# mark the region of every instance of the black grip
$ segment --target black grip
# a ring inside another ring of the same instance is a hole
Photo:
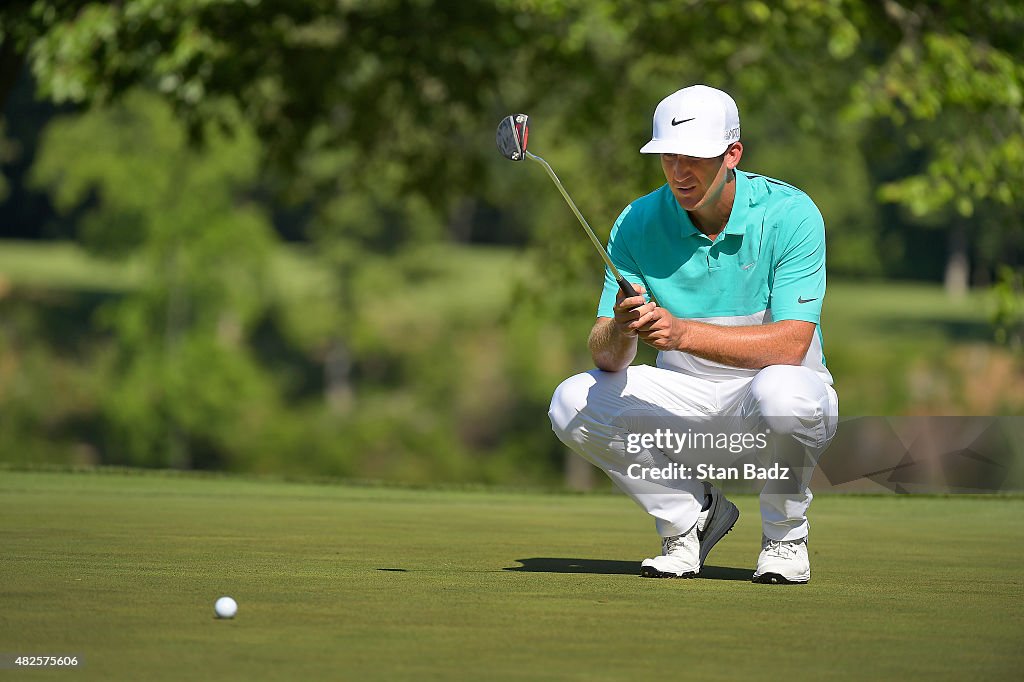
[[[623,277],[620,277],[617,282],[621,290],[627,299],[639,295],[637,291],[633,287],[631,283]]]

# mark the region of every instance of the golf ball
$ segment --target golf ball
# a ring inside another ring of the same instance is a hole
[[[217,617],[227,619],[233,618],[237,612],[237,604],[235,600],[228,596],[223,596],[216,600],[214,607]]]

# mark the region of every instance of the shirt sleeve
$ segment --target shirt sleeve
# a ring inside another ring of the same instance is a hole
[[[826,287],[825,252],[825,232],[823,219],[818,209],[808,197],[790,206],[783,223],[791,228],[786,231],[790,237],[780,242],[781,253],[774,267],[769,305],[773,321],[796,320],[818,323]]]
[[[643,285],[643,281],[639,274],[640,270],[628,246],[630,240],[625,236],[633,231],[632,227],[635,223],[635,216],[630,215],[633,208],[631,204],[625,208],[615,222],[610,233],[607,249],[609,256],[622,276],[632,283]],[[606,267],[603,290],[601,295],[597,313],[597,317],[614,317],[614,307],[619,287],[610,269]]]

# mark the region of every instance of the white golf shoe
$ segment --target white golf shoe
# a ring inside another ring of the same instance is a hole
[[[733,528],[739,517],[739,510],[719,490],[709,483],[705,482],[705,494],[710,496],[711,502],[708,508],[700,513],[696,526],[686,534],[662,539],[662,555],[642,561],[641,576],[661,578],[693,578],[699,573],[710,550]]]
[[[700,571],[700,544],[696,525],[687,533],[662,539],[662,555],[644,560],[641,567],[641,576],[651,578],[694,578]]]
[[[765,584],[800,584],[807,583],[810,578],[810,570],[806,537],[790,541],[783,541],[771,540],[763,536],[762,541],[762,548],[753,577],[751,582]]]

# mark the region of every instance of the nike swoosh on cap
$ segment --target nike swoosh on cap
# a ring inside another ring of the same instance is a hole
[[[672,119],[671,124],[673,126],[677,126],[677,125],[691,121],[695,119],[695,117],[685,119],[681,120],[677,120],[674,118]]]
[[[801,295],[801,297],[798,297],[798,303],[802,304],[811,302],[817,300],[817,298],[804,299]]]

